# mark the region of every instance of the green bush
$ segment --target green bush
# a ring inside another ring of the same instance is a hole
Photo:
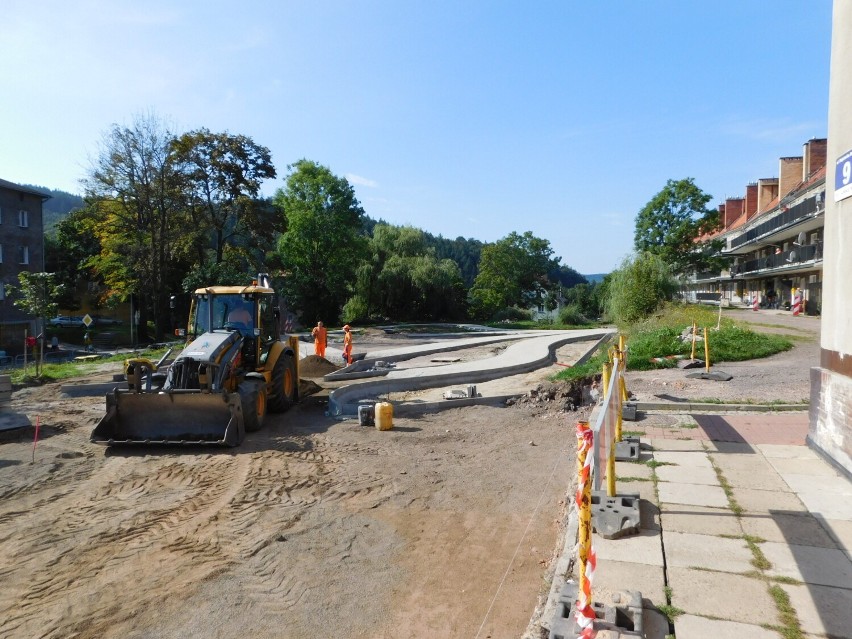
[[[558,315],[559,323],[565,325],[579,325],[588,324],[589,320],[584,315],[579,304],[568,304],[560,310]]]
[[[493,317],[493,321],[498,322],[506,321],[515,322],[528,321],[532,320],[532,315],[531,311],[517,307],[508,307],[496,312]]]
[[[664,302],[673,298],[678,289],[678,285],[671,273],[670,267],[658,256],[648,253],[639,253],[624,260],[620,268],[611,274],[605,307],[609,318],[620,325],[632,324],[648,316],[661,307]]]

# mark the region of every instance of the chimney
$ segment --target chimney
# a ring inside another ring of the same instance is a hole
[[[755,183],[751,183],[746,186],[745,203],[744,205],[746,214],[746,220],[750,219],[754,216],[758,209],[758,185]]]
[[[758,180],[757,213],[763,212],[772,201],[778,197],[779,189],[779,182],[778,178],[764,178]]]
[[[734,221],[738,219],[744,210],[744,200],[741,198],[727,198],[724,207],[723,225],[725,229],[728,229]]]
[[[808,141],[803,147],[803,155],[804,161],[802,179],[804,181],[811,175],[826,165],[827,147],[827,138],[817,139],[815,138]]]
[[[802,182],[803,159],[800,155],[796,157],[781,157],[779,163],[779,190],[778,194],[779,198],[783,198],[790,193]]]

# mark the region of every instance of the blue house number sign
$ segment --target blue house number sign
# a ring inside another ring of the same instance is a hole
[[[835,175],[835,182],[834,201],[838,202],[852,195],[852,151],[848,151],[837,160]]]

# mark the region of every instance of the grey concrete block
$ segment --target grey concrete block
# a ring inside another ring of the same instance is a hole
[[[721,371],[713,371],[711,372],[692,373],[685,376],[688,378],[695,379],[702,379],[716,381],[730,381],[734,377],[728,373]]]
[[[640,442],[638,437],[624,437],[621,442],[615,442],[615,459],[618,461],[638,461],[640,454]]]
[[[597,619],[592,623],[595,631],[616,631],[618,637],[643,637],[644,624],[641,593],[637,591],[624,591],[612,595],[611,603],[593,601],[592,605]],[[576,604],[579,584],[575,582],[567,582],[560,592],[558,609],[551,623],[549,639],[575,639],[580,636],[581,631],[576,622]]]
[[[591,501],[592,511],[592,529],[606,539],[616,539],[624,536],[638,534],[640,527],[641,519],[639,505],[639,497],[638,493],[619,495],[608,497],[605,491],[592,491]]]
[[[637,421],[637,407],[635,403],[625,403],[622,407],[622,419],[626,421]]]

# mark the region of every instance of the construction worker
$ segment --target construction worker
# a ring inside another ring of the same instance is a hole
[[[353,360],[351,355],[352,349],[352,336],[349,324],[347,324],[343,326],[344,336],[344,340],[343,359],[346,364],[351,364]]]
[[[317,326],[313,328],[311,333],[314,339],[315,353],[318,356],[324,358],[327,345],[327,331],[322,321],[318,321]]]

